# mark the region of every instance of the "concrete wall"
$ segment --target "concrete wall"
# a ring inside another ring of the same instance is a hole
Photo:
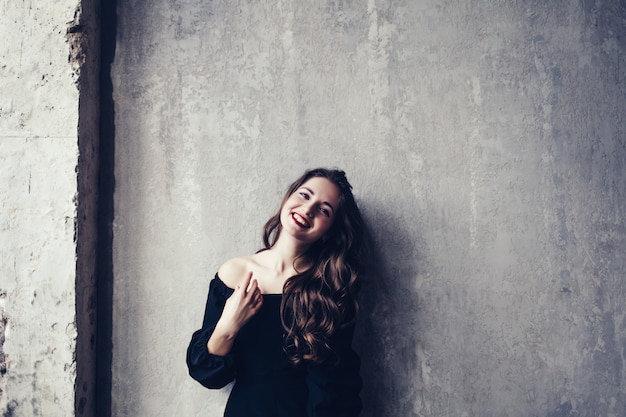
[[[93,304],[95,240],[94,236],[97,168],[97,71],[98,41],[93,3],[73,1],[48,2],[0,2],[0,178],[0,413],[5,417],[58,416],[91,415],[94,385],[92,379],[94,329]]]
[[[626,58],[625,7],[621,1],[490,2],[482,1],[188,1],[157,0],[150,2],[118,1],[117,53],[113,69],[116,132],[113,315],[113,416],[221,415],[227,392],[205,390],[188,377],[183,357],[191,332],[200,325],[208,283],[218,266],[229,257],[252,252],[260,246],[260,227],[275,209],[287,184],[309,166],[340,166],[348,172],[380,252],[380,271],[364,292],[357,347],[363,358],[365,416],[465,416],[616,417],[626,415],[626,289],[626,140]]]

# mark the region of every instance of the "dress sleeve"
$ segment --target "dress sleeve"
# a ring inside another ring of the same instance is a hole
[[[320,364],[309,364],[307,371],[307,385],[309,390],[308,405],[308,417],[358,417],[361,411],[362,405],[359,395],[362,385],[360,374],[360,360],[357,354],[351,347],[354,327],[347,327],[336,334],[331,341],[331,347],[338,357],[339,361]]]
[[[210,284],[208,297],[206,305],[202,328],[194,332],[188,347],[186,359],[190,376],[204,386],[213,389],[222,388],[234,379],[234,356],[232,352],[224,356],[210,354],[207,349],[207,343],[222,313],[226,299],[232,294],[232,289],[226,287],[220,279],[216,276]]]

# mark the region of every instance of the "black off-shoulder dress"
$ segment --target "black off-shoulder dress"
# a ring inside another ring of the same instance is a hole
[[[226,299],[234,292],[216,276],[211,282],[202,328],[194,332],[187,351],[187,363],[190,375],[206,388],[221,388],[234,380],[235,382],[225,409],[224,417],[355,417],[360,414],[361,406],[359,395],[361,387],[361,379],[359,374],[360,360],[351,347],[353,328],[342,329],[332,338],[330,345],[339,358],[339,363],[292,365],[283,350],[283,330],[280,317],[281,294],[264,294],[262,308],[238,333],[232,351],[225,356],[209,355],[206,345],[222,312]]]

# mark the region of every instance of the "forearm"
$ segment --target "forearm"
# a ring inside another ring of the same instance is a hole
[[[220,317],[212,334],[207,343],[207,349],[210,354],[221,356],[228,354],[231,350],[238,332],[248,321],[262,307],[263,299],[257,281],[252,278],[252,272],[249,272],[246,279],[241,286],[237,285],[231,296],[227,299]]]
[[[232,349],[237,333],[237,331],[230,326],[227,326],[219,320],[212,334],[207,343],[207,349],[210,354],[221,356],[227,355]]]

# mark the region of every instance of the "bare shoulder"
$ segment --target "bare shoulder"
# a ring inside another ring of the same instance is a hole
[[[227,261],[219,268],[218,273],[219,277],[225,285],[231,288],[235,288],[243,283],[251,269],[251,262],[249,256],[242,256],[240,257],[233,258]]]

